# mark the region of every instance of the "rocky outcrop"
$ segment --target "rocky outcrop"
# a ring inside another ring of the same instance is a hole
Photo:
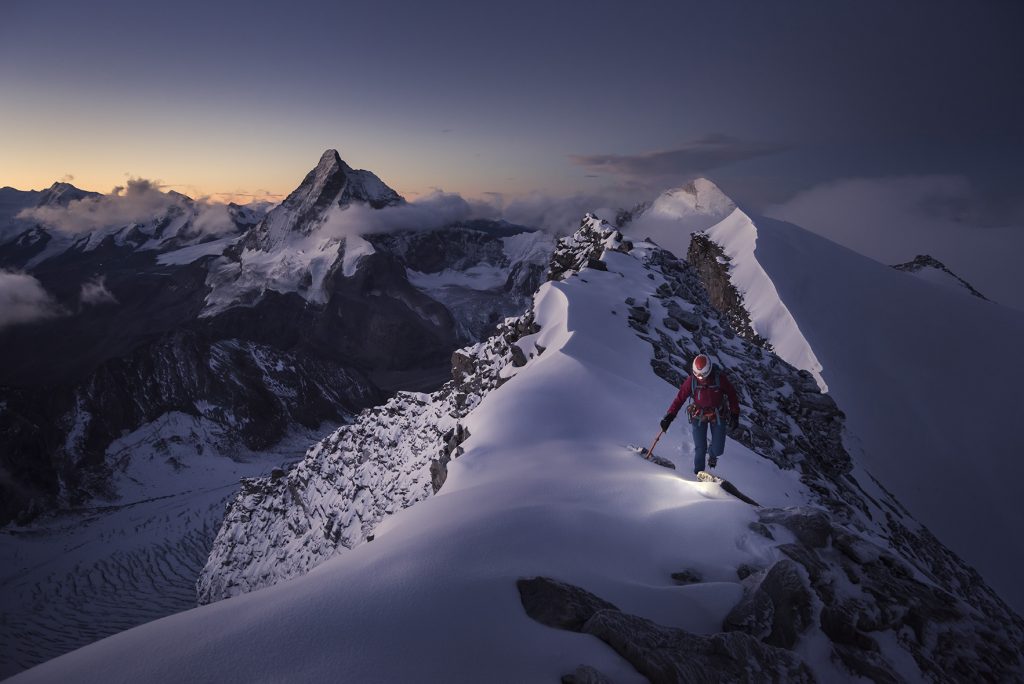
[[[725,632],[712,635],[697,635],[681,629],[661,626],[649,620],[622,612],[613,605],[578,587],[542,577],[517,581],[523,607],[531,618],[551,627],[593,635],[607,644],[653,683],[751,681],[813,682],[814,678],[809,668],[793,653],[764,643],[742,632]]]
[[[967,281],[954,273],[942,262],[929,255],[917,255],[912,261],[894,265],[891,268],[904,272],[915,274],[922,274],[931,271],[943,274],[953,281],[961,286],[974,296],[987,301],[988,299]]]
[[[290,471],[243,481],[241,490],[229,505],[208,560],[196,584],[199,603],[208,603],[256,589],[305,573],[329,557],[366,541],[384,518],[437,492],[445,484],[449,462],[461,454],[460,444],[470,435],[461,421],[487,394],[511,377],[501,371],[512,364],[512,351],[518,338],[537,330],[531,313],[505,321],[491,339],[452,354],[453,379],[433,394],[401,392],[382,406],[362,411],[351,425],[344,426],[309,450],[305,458]]]
[[[759,346],[771,350],[769,341],[754,331],[749,313],[744,304],[743,298],[731,281],[729,274],[729,258],[720,246],[703,233],[694,233],[691,237],[687,258],[688,262],[695,268],[706,289],[710,302],[726,319],[736,334]]]
[[[579,229],[571,235],[559,240],[551,257],[547,276],[547,280],[561,280],[586,267],[606,268],[598,260],[606,249],[628,253],[632,248],[632,243],[605,221],[594,215],[588,213],[582,221]]]

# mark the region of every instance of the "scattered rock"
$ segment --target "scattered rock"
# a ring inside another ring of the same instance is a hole
[[[535,620],[551,627],[579,632],[587,621],[597,612],[601,610],[619,611],[614,605],[576,586],[543,577],[537,577],[532,579],[519,579],[517,583],[522,604],[528,615]]]
[[[686,682],[760,681],[813,682],[814,678],[809,668],[793,653],[762,643],[742,632],[721,633],[708,636],[693,634],[681,629],[664,627],[640,617],[624,613],[609,603],[578,587],[539,576],[533,579],[521,579],[517,583],[523,605],[530,617],[546,625],[593,635],[605,642],[654,684]],[[580,668],[563,678],[562,682],[605,682],[608,678],[588,679],[584,677],[604,677],[590,668]]]
[[[792,532],[800,542],[814,548],[824,547],[829,541],[831,530],[831,526],[828,515],[822,510],[805,507],[792,507],[783,509],[762,509],[759,513],[759,517],[762,523],[769,524],[779,524]]]
[[[593,667],[585,665],[580,665],[573,673],[564,675],[561,679],[562,684],[612,684],[612,681],[602,673]]]
[[[702,575],[696,571],[691,569],[687,569],[679,572],[672,573],[671,577],[677,584],[684,585],[699,583],[703,581]]]
[[[583,627],[584,632],[596,636],[609,645],[654,684],[742,682],[756,681],[815,682],[813,674],[798,656],[788,651],[764,644],[741,632],[721,633],[708,636],[693,634],[681,629],[663,627],[643,618],[611,610],[604,610],[596,613]]]
[[[791,649],[796,643],[798,636],[810,626],[812,615],[812,594],[805,579],[796,563],[787,558],[775,563],[771,568],[751,575],[744,581],[745,589],[744,597],[726,617],[723,626],[724,631],[742,631],[774,646]]]

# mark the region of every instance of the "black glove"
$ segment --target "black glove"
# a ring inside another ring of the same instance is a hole
[[[663,432],[668,430],[672,422],[676,416],[673,414],[666,414],[660,422],[660,426]]]
[[[739,426],[739,414],[731,414],[729,420],[729,426],[730,430],[736,430]]]

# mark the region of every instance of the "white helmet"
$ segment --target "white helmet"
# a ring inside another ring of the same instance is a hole
[[[702,353],[694,358],[692,365],[692,373],[698,378],[702,379],[708,376],[711,372],[713,364],[709,357],[705,354]]]

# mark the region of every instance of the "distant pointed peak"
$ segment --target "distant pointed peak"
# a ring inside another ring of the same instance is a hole
[[[44,206],[55,205],[66,206],[69,202],[86,198],[99,196],[99,193],[83,190],[67,182],[59,181],[54,183],[47,189],[41,192],[38,200],[36,206],[40,207]]]
[[[339,171],[349,172],[353,169],[342,159],[336,149],[328,149],[323,152],[320,158],[317,165],[313,171],[315,173],[333,173]]]

